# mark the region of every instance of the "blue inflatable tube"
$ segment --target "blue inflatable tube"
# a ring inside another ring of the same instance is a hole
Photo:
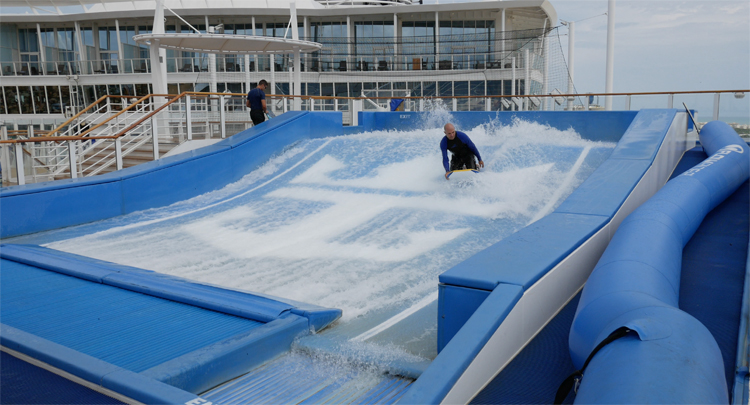
[[[750,150],[732,128],[719,120],[705,124],[699,137],[709,158],[667,183],[662,189],[623,221],[585,285],[569,335],[569,348],[575,366],[580,369],[597,345],[617,329],[625,326],[635,332],[608,344],[592,357],[585,371],[576,399],[576,403],[728,403],[728,396],[721,352],[711,333],[697,320],[678,308],[681,268],[682,250],[707,214],[746,181],[750,172]]]

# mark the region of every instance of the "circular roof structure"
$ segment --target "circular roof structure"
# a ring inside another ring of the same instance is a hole
[[[175,33],[166,33],[164,34],[144,34],[133,36],[134,40],[139,43],[150,45],[152,41],[157,41],[160,47],[191,52],[229,54],[266,54],[291,53],[297,50],[302,53],[316,52],[322,48],[322,44],[314,42],[281,38],[239,35],[221,34]]]

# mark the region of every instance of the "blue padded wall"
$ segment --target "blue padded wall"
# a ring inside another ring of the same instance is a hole
[[[747,180],[750,173],[750,149],[726,123],[715,121],[704,126],[700,136],[709,158],[671,180],[657,193],[623,221],[590,277],[583,291],[570,334],[570,351],[574,364],[580,368],[595,346],[616,329],[625,326],[636,332],[632,336],[612,342],[591,360],[576,401],[583,403],[665,403],[727,403],[728,396],[721,351],[708,329],[694,318],[678,308],[683,248],[708,213]]]
[[[210,146],[107,174],[98,176],[19,186],[0,188],[0,239],[90,222],[149,208],[164,206],[217,189],[237,180],[262,164],[289,145],[303,139],[343,135],[341,112],[290,112]]]
[[[463,128],[472,128],[496,120],[503,125],[509,125],[516,118],[548,125],[559,130],[566,130],[572,127],[584,138],[609,142],[617,142],[639,112],[633,111],[604,112],[600,111],[562,111],[550,112],[528,111],[506,112],[460,112],[450,112],[454,119],[454,123],[459,130]],[[430,113],[424,112],[360,112],[359,116],[361,131],[386,130],[400,130],[409,131],[423,126]]]

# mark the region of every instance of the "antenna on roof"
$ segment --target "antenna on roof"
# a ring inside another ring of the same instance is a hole
[[[700,130],[696,121],[692,113],[684,102],[683,101],[683,106],[684,106],[691,120],[692,121],[697,133],[700,134]]]

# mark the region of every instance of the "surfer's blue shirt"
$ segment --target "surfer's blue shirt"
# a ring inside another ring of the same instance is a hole
[[[443,164],[446,172],[450,171],[449,161],[447,151],[449,150],[454,154],[461,154],[467,152],[466,147],[479,161],[483,161],[476,147],[467,135],[460,131],[456,131],[455,139],[451,141],[445,136],[443,137],[440,144],[443,160]]]

